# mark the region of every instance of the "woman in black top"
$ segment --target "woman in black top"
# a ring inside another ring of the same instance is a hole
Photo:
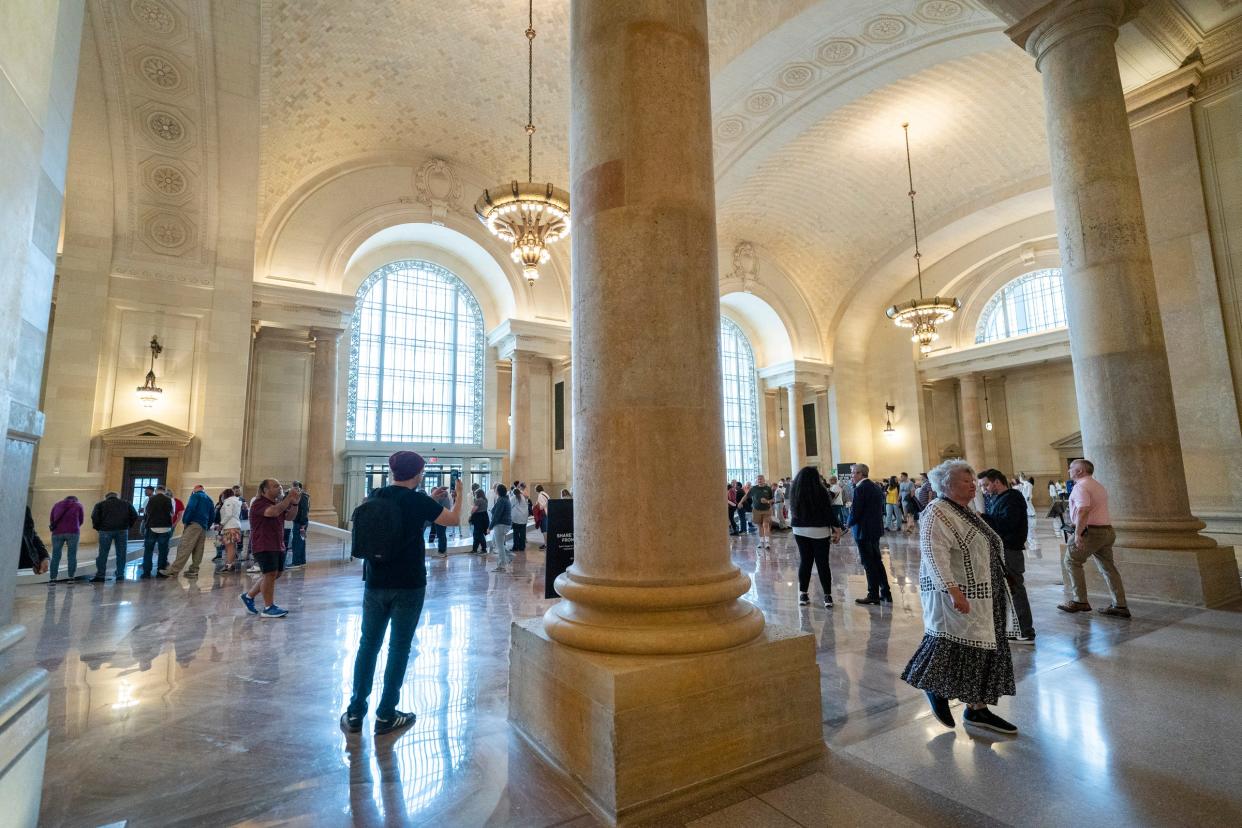
[[[812,565],[817,569],[823,591],[825,607],[833,607],[829,554],[832,541],[839,539],[842,529],[841,523],[833,506],[834,496],[823,481],[816,466],[807,466],[800,470],[793,482],[789,500],[793,533],[800,555],[799,576],[799,605],[809,605],[809,587]]]

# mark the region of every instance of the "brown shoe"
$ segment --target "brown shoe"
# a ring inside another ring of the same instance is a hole
[[[1086,612],[1090,612],[1092,608],[1088,603],[1072,601],[1057,605],[1058,609],[1068,613]]]
[[[1127,607],[1118,607],[1114,605],[1110,605],[1109,607],[1099,610],[1099,614],[1107,616],[1128,619],[1132,617]]]

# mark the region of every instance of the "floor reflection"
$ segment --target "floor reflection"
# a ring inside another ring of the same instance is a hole
[[[542,557],[536,542],[510,575],[491,573],[482,559],[463,554],[429,562],[429,589],[400,706],[418,712],[418,724],[395,738],[382,738],[341,734],[336,720],[348,701],[361,621],[361,587],[356,564],[322,562],[284,578],[277,590],[290,618],[266,623],[246,615],[236,597],[248,576],[220,575],[193,580],[21,587],[16,598],[16,619],[30,629],[15,658],[37,663],[50,673],[49,749],[41,825],[295,824],[323,825],[554,825],[584,817],[584,809],[514,734],[507,722],[507,656],[510,622],[540,616],[551,603],[542,598]],[[1211,748],[1242,725],[1235,698],[1242,665],[1219,658],[1242,634],[1239,615],[1146,604],[1130,623],[1055,612],[1060,593],[1055,537],[1041,537],[1041,557],[1029,556],[1028,578],[1039,636],[1037,649],[1014,649],[1020,692],[1001,706],[1023,729],[1018,740],[943,728],[929,718],[922,696],[900,681],[900,672],[922,635],[916,540],[891,534],[883,551],[896,601],[890,606],[856,607],[866,581],[850,541],[832,548],[832,609],[822,607],[816,579],[808,608],[797,605],[797,553],[791,536],[783,533],[768,550],[756,551],[753,536],[730,539],[734,560],[753,577],[746,597],[760,606],[771,623],[812,633],[821,670],[824,736],[838,761],[849,758],[882,777],[861,777],[853,789],[867,803],[878,785],[912,823],[925,820],[914,811],[975,814],[977,822],[1160,824],[1170,814],[1164,793],[1194,791],[1196,804],[1179,806],[1202,825],[1240,808],[1233,784],[1242,774],[1238,752]],[[1179,724],[1179,738],[1167,741],[1146,719],[1167,716],[1167,699],[1194,699],[1202,714]],[[387,651],[382,650],[375,675],[381,678]],[[137,762],[145,783],[132,784]]]

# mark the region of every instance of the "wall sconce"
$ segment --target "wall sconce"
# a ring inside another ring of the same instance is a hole
[[[887,435],[891,435],[895,434],[895,429],[892,424],[891,419],[895,411],[895,405],[886,402],[886,424],[882,432]]]
[[[993,424],[990,415],[990,408],[987,391],[987,380],[985,374],[982,379],[983,383],[983,388],[985,400],[985,429],[989,431],[993,431]]]
[[[783,400],[778,391],[778,420],[779,426],[778,437],[783,440],[786,436],[786,432],[784,424]]]
[[[161,397],[163,390],[156,385],[156,376],[154,372],[154,361],[162,352],[163,348],[158,341],[157,336],[153,336],[149,345],[151,352],[151,361],[150,368],[146,375],[144,384],[136,388],[136,393],[139,401],[143,408],[151,409]]]

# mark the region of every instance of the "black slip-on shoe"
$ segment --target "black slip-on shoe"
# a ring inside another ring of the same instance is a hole
[[[948,700],[930,691],[924,691],[927,697],[934,716],[942,724],[948,728],[954,728],[956,724],[950,708]]]
[[[348,733],[357,733],[361,731],[363,720],[361,716],[351,716],[347,710],[340,716],[340,726],[342,730]]]
[[[881,604],[881,598],[870,596],[866,596],[866,597],[855,599],[855,603],[861,605],[877,605]]]
[[[987,708],[974,709],[968,707],[963,714],[964,721],[969,724],[988,729],[1007,735],[1017,734],[1018,730],[1016,726],[993,713]]]
[[[1131,614],[1127,607],[1119,607],[1111,604],[1109,607],[1098,610],[1099,614],[1106,616],[1127,619],[1131,618]]]

